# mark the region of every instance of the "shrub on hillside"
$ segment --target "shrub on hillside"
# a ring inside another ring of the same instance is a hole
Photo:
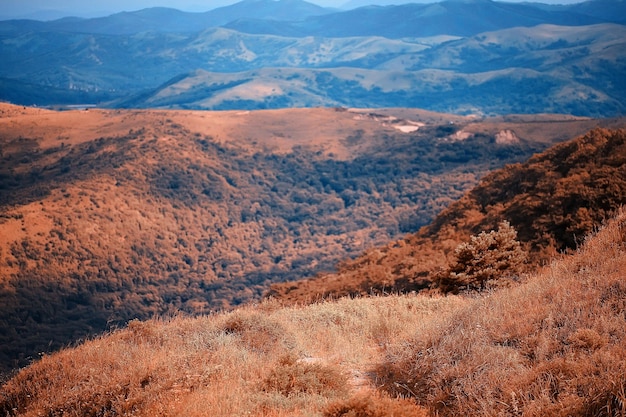
[[[280,352],[293,344],[291,337],[280,323],[270,319],[263,315],[255,312],[241,311],[236,311],[228,318],[224,324],[223,329],[225,333],[235,335],[252,351],[266,354],[272,352]]]
[[[330,396],[345,393],[347,385],[347,377],[336,369],[330,366],[321,363],[301,361],[292,356],[286,356],[280,359],[276,367],[267,375],[262,384],[262,390],[268,392],[277,392],[285,396],[297,395],[306,393]]]
[[[457,292],[462,289],[473,290],[483,290],[487,284],[506,276],[513,276],[519,273],[526,259],[526,254],[517,238],[517,232],[506,220],[500,223],[497,231],[483,232],[478,235],[472,236],[469,242],[465,242],[458,245],[454,252],[455,258],[449,266],[437,276],[437,283],[440,289],[445,292]]]

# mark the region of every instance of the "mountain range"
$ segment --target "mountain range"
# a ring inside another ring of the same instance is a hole
[[[314,36],[337,37],[362,36],[382,36],[390,38],[419,37],[447,34],[461,36],[470,36],[483,32],[515,27],[529,27],[545,24],[576,26],[603,23],[626,24],[626,19],[622,13],[624,6],[621,0],[595,0],[564,6],[552,6],[539,3],[509,3],[490,0],[446,0],[434,3],[412,3],[384,6],[366,6],[344,11],[323,7],[301,0],[244,0],[232,5],[221,7],[202,13],[185,12],[170,8],[158,7],[129,12],[122,12],[99,18],[82,18],[70,17],[49,21],[9,20],[4,22],[3,31],[12,26],[22,29],[116,35],[125,35],[146,32],[197,32],[214,27],[230,27],[245,32],[238,25],[247,26],[253,31],[247,33],[293,36],[297,32],[299,37]]]
[[[218,109],[251,109],[326,106],[369,107],[413,107],[460,114],[559,113],[598,117],[622,115],[626,112],[624,75],[626,59],[624,1],[598,0],[566,6],[507,3],[483,0],[363,7],[346,11],[327,9],[298,0],[248,0],[204,13],[188,13],[172,9],[156,8],[92,19],[67,18],[49,22],[17,20],[0,22],[0,99],[24,105],[94,104],[103,107]]]

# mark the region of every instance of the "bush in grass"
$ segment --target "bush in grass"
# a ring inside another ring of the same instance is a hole
[[[470,241],[461,244],[454,250],[455,259],[446,270],[439,274],[437,281],[439,288],[444,292],[458,292],[462,290],[483,290],[487,284],[506,276],[514,276],[519,273],[526,259],[526,254],[517,238],[517,231],[506,221],[502,221],[497,231],[483,232],[478,235],[471,237]]]
[[[327,365],[315,362],[310,363],[305,361],[299,360],[292,356],[288,355],[279,360],[278,364],[266,377],[263,381],[262,386],[263,391],[270,392],[277,392],[285,396],[301,394],[314,394],[330,396],[345,393],[347,385],[347,377],[336,369]]]

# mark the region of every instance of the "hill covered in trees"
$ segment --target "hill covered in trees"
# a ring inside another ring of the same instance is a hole
[[[626,201],[626,130],[595,129],[580,137],[555,146],[523,163],[510,164],[485,176],[478,185],[441,213],[429,224],[415,233],[381,247],[371,249],[355,259],[343,262],[338,273],[323,274],[315,278],[294,283],[274,284],[269,294],[280,299],[301,302],[332,296],[367,294],[374,292],[421,290],[433,286],[437,273],[453,260],[454,250],[461,243],[481,232],[497,229],[499,221],[506,220],[517,230],[518,237],[529,254],[530,267],[540,266],[560,252],[576,249],[584,237],[613,215]]]

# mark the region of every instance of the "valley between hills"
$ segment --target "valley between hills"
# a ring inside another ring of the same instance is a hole
[[[512,281],[499,277],[504,282],[483,291],[453,295],[435,292],[349,298],[288,306],[275,299],[194,318],[182,316],[130,322],[125,326],[42,357],[7,380],[0,389],[0,413],[10,416],[52,415],[75,416],[186,416],[349,417],[396,417],[520,415],[527,416],[622,416],[626,411],[626,330],[625,321],[626,217],[623,209],[616,209],[601,227],[582,221],[574,225],[580,230],[590,227],[596,230],[578,241],[576,250],[552,257],[551,262]],[[589,202],[588,190],[579,187],[589,181],[581,167],[591,168],[590,177],[601,178],[605,172],[615,181],[599,181],[595,209],[623,205],[626,192],[626,130],[598,129],[556,146],[522,164],[496,171],[414,236],[418,239],[444,227],[451,229],[481,217],[470,204],[488,191],[503,193],[487,213],[511,214],[523,207],[532,224],[546,226],[532,211],[541,208],[524,189],[534,178],[518,178],[518,190],[510,181],[510,175],[552,165],[559,170],[538,172],[545,180],[538,188],[568,186],[558,194],[567,194],[573,204]],[[584,206],[568,212],[577,221],[583,220]],[[515,198],[516,194],[530,200],[526,205]],[[454,239],[451,230],[439,237]],[[406,241],[420,250],[419,241]],[[556,211],[551,221],[564,213]]]
[[[2,363],[5,370],[26,364],[42,352],[47,352],[131,320],[178,313],[200,314],[229,309],[271,293],[287,302],[388,290],[417,291],[430,285],[429,271],[440,265],[448,252],[472,233],[496,227],[492,222],[477,222],[438,235],[445,252],[424,251],[427,261],[414,254],[421,249],[410,236],[445,209],[458,211],[464,200],[457,201],[492,170],[527,160],[530,156],[598,127],[617,128],[624,125],[624,119],[594,119],[556,115],[517,115],[488,118],[448,115],[412,109],[291,109],[264,111],[77,110],[61,112],[3,104],[0,117],[1,157],[0,218]],[[617,194],[601,197],[609,201],[593,214],[575,233],[581,237],[624,201],[622,183],[616,182]],[[375,268],[368,267],[374,249],[402,239],[410,244]],[[324,281],[339,266],[340,287],[323,284],[324,290],[306,280],[294,292],[294,282],[317,275]],[[552,239],[538,243],[536,249],[557,251],[573,245],[554,234]],[[486,218],[510,217],[505,209]],[[526,243],[537,238],[520,232]],[[614,182],[619,176],[606,172]]]

